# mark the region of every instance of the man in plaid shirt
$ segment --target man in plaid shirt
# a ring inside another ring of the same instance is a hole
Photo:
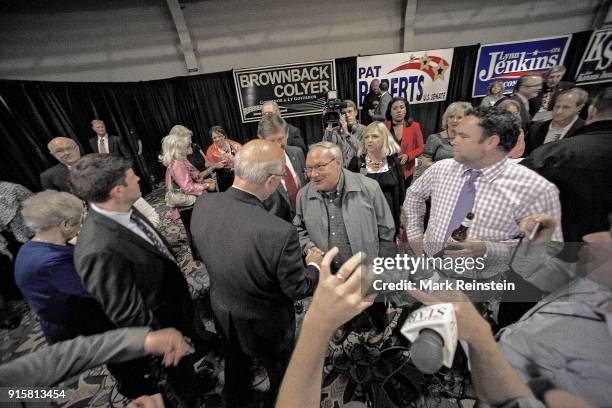
[[[439,272],[442,276],[480,281],[501,280],[501,274],[507,271],[511,255],[520,235],[519,222],[528,216],[539,213],[549,213],[559,221],[561,216],[558,190],[556,186],[529,169],[509,161],[507,155],[517,142],[520,127],[510,114],[496,106],[489,109],[468,111],[459,126],[456,137],[452,141],[454,158],[437,162],[412,184],[407,193],[403,208],[403,221],[409,242],[416,255],[439,256],[458,258],[484,258],[485,269],[472,268],[459,274],[450,268]],[[447,244],[452,231],[459,226],[468,211],[475,214],[466,242]],[[423,217],[425,210],[425,200],[431,198],[431,210],[428,225],[424,232]],[[561,229],[557,228],[552,240],[562,241]]]

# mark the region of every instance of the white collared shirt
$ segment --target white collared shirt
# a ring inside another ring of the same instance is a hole
[[[553,141],[557,141],[563,139],[569,130],[574,124],[578,118],[577,114],[572,121],[566,126],[560,129],[553,129],[552,122],[549,127],[549,129],[545,138],[543,144],[549,143]]]
[[[132,210],[125,212],[120,212],[103,209],[97,206],[93,203],[90,203],[90,207],[97,212],[102,215],[107,217],[130,230],[145,240],[149,243],[154,246],[154,244],[133,220],[131,220]],[[157,231],[149,226],[143,222],[150,231],[157,235],[161,242],[163,242]]]
[[[106,134],[100,138],[99,134],[97,140],[98,146],[102,143],[105,145],[106,149],[106,151],[110,153],[108,141],[108,134]]]

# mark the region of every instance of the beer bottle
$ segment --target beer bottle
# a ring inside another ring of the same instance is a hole
[[[466,216],[459,227],[452,232],[450,237],[449,242],[462,242],[466,240],[467,236],[468,230],[471,226],[473,221],[474,215],[471,211]]]

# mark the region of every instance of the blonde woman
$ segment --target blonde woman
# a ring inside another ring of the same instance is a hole
[[[457,127],[465,115],[466,111],[472,108],[471,104],[467,102],[453,102],[447,108],[442,118],[442,131],[430,135],[427,139],[423,153],[421,157],[421,161],[424,167],[430,167],[434,162],[445,159],[453,158],[453,149],[451,142],[455,135]]]
[[[503,93],[504,91],[504,85],[502,81],[494,81],[488,86],[487,91],[487,96],[485,96],[481,102],[480,107],[490,107],[495,105],[498,101],[504,97]]]
[[[161,160],[163,165],[167,167],[165,179],[165,185],[169,181],[174,183],[183,193],[198,196],[205,192],[206,190],[213,191],[215,187],[215,182],[211,179],[205,179],[207,171],[200,172],[188,161],[187,156],[193,152],[190,140],[182,135],[172,134],[165,137],[162,141],[162,151]],[[193,206],[177,207],[172,209],[172,213],[173,219],[181,219],[186,231],[190,247],[191,247],[193,259],[200,262],[201,260],[193,243],[190,227],[191,217]]]
[[[367,126],[355,157],[349,162],[348,170],[358,172],[378,182],[392,213],[395,225],[395,237],[399,234],[401,208],[405,197],[406,188],[404,181],[402,165],[398,156],[401,148],[383,122],[374,122]]]

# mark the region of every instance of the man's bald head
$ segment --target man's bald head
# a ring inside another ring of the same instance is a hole
[[[266,140],[252,140],[244,145],[236,155],[234,169],[236,177],[250,184],[257,185],[265,184],[271,175],[282,176],[285,157],[284,151],[280,145]]]
[[[81,155],[78,146],[75,141],[69,138],[65,137],[54,137],[48,144],[48,148],[50,152],[57,160],[66,165],[70,166],[80,159]]]

